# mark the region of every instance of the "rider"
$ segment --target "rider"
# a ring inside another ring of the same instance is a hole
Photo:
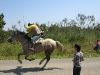
[[[35,51],[35,48],[34,50],[35,45],[36,41],[42,36],[41,34],[41,30],[39,28],[36,24],[32,24],[28,23],[28,26],[24,25],[24,26],[27,30],[28,34],[28,36],[32,38],[32,42],[34,45],[33,44],[34,47],[29,48],[31,50]]]

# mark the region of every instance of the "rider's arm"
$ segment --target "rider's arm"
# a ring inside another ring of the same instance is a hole
[[[23,26],[27,29],[35,28],[37,26],[35,25],[27,26],[25,25]]]

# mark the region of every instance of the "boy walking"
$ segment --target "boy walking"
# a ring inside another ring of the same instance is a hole
[[[76,52],[74,54],[74,59],[72,60],[73,62],[73,75],[80,75],[81,70],[82,66],[81,62],[84,61],[83,54],[80,50],[81,50],[81,46],[77,44],[75,44],[74,47]]]

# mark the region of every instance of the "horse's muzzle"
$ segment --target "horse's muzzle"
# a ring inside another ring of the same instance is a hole
[[[9,44],[11,42],[13,41],[10,39],[8,39]]]

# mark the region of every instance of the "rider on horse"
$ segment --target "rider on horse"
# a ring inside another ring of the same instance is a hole
[[[28,36],[32,38],[32,42],[34,47],[28,48],[31,50],[35,51],[35,49],[34,49],[36,41],[41,37],[42,37],[43,33],[41,29],[39,29],[39,28],[36,24],[32,24],[28,23],[28,26],[24,25],[24,26],[27,30],[28,34]]]

